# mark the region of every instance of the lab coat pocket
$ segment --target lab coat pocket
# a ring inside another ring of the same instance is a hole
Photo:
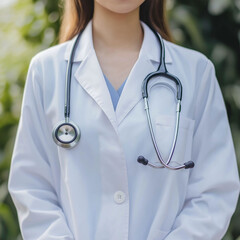
[[[180,117],[179,128],[177,140],[171,163],[172,166],[177,166],[191,160],[191,155],[193,135],[194,124],[194,120],[181,116]],[[156,117],[156,128],[155,135],[158,146],[159,149],[164,161],[166,162],[169,156],[173,143],[175,128],[176,117],[169,115],[160,115]]]

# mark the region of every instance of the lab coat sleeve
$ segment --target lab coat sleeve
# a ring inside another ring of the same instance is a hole
[[[180,240],[184,239],[193,240],[217,240],[222,239],[228,227],[232,215],[235,209],[239,193],[239,179],[233,143],[225,107],[220,88],[216,79],[214,65],[207,59],[207,65],[204,73],[199,79],[200,83],[196,89],[196,95],[197,97],[195,111],[195,127],[193,139],[192,155],[192,159],[195,163],[195,167],[191,170],[189,180],[185,201],[182,209],[176,219],[173,228],[164,240]]]
[[[49,138],[49,131],[47,128],[46,119],[44,115],[42,91],[40,71],[38,69],[38,61],[35,56],[30,64],[25,87],[19,124],[12,158],[8,185],[8,189],[17,210],[20,229],[24,240],[53,240],[57,239],[68,240],[74,240],[73,235],[68,226],[65,216],[61,207],[54,187],[54,183],[49,162]]]

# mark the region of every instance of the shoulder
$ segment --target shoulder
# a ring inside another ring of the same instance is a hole
[[[184,47],[178,45],[164,40],[166,50],[171,57],[172,63],[168,66],[171,73],[172,73],[179,77],[182,81],[185,91],[189,90],[189,92],[194,92],[193,97],[199,95],[204,96],[202,95],[207,95],[210,89],[218,85],[218,81],[217,81],[215,69],[214,65],[210,59],[202,53],[198,51]]]
[[[190,71],[191,69],[194,70],[198,69],[201,70],[205,70],[208,65],[212,65],[212,62],[202,53],[198,51],[188,48],[179,45],[168,41],[164,40],[166,51],[168,51],[172,59],[172,61],[174,65],[178,65]]]
[[[41,91],[46,93],[51,91],[56,85],[58,81],[64,81],[65,74],[67,62],[65,59],[65,57],[70,40],[69,41],[53,46],[39,52],[33,56],[30,62],[28,69],[28,77],[32,81],[34,85],[38,85],[38,87],[43,90]]]
[[[31,58],[30,67],[33,66],[44,67],[51,66],[57,62],[60,64],[63,63],[65,63],[65,55],[68,47],[71,40],[70,40],[63,43],[50,47],[39,52]]]

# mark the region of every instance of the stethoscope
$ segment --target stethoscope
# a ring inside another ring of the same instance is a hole
[[[167,70],[165,62],[165,50],[164,43],[161,37],[155,30],[151,29],[157,38],[159,43],[160,49],[160,62],[157,70],[148,74],[143,81],[142,86],[142,95],[144,102],[144,106],[146,114],[152,142],[158,158],[160,163],[161,164],[155,164],[149,161],[143,156],[139,156],[137,160],[140,163],[144,165],[148,165],[154,168],[167,168],[173,170],[186,169],[194,167],[194,162],[190,161],[175,167],[170,165],[173,156],[177,141],[179,129],[180,114],[181,110],[182,90],[182,85],[180,80],[175,76],[169,73]],[[177,104],[176,113],[176,119],[174,137],[170,153],[167,160],[168,161],[164,161],[158,148],[154,133],[150,115],[148,100],[148,84],[151,79],[158,76],[163,77],[175,82],[177,89],[177,94],[173,87],[166,83],[160,83],[171,89],[176,97]],[[76,146],[80,139],[80,130],[78,126],[70,120],[70,97],[71,79],[73,60],[76,49],[77,44],[80,38],[82,32],[80,32],[75,40],[70,54],[70,58],[68,62],[66,75],[65,88],[64,120],[56,125],[53,130],[52,134],[54,142],[59,146],[65,148],[72,148]]]

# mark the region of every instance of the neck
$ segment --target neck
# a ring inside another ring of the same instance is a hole
[[[138,51],[140,50],[143,38],[143,33],[140,22],[139,17],[139,7],[133,11],[129,13],[123,14],[113,12],[103,7],[96,2],[95,1],[93,20],[92,22],[93,26],[93,42],[95,47],[102,47],[106,46],[109,48],[118,49],[122,49],[134,51]]]

